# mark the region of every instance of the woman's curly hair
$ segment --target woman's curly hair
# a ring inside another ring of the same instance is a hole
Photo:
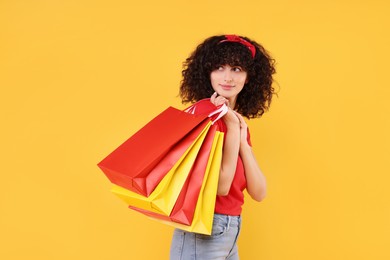
[[[222,65],[238,66],[247,72],[247,82],[242,90],[237,97],[235,108],[239,113],[248,118],[252,118],[261,117],[265,111],[269,108],[274,93],[274,88],[272,87],[273,79],[272,75],[275,73],[274,61],[267,52],[264,47],[246,37],[239,36],[255,46],[256,53],[253,59],[250,50],[243,44],[236,42],[221,41],[225,39],[225,35],[221,35],[208,38],[196,48],[194,52],[189,56],[183,64],[182,79],[179,93],[183,103],[196,102],[202,99],[210,97],[214,92],[210,80],[210,73]]]

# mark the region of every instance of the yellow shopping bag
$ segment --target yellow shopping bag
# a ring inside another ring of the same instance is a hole
[[[212,122],[210,121],[203,130],[193,144],[173,167],[165,176],[151,194],[147,197],[115,185],[114,186],[111,191],[124,201],[129,205],[142,209],[161,214],[168,215],[170,214],[185,182],[196,159],[198,153],[200,149]]]
[[[181,229],[192,232],[210,235],[212,231],[212,227],[218,183],[222,157],[222,150],[224,135],[222,132],[218,132],[215,136],[207,168],[205,174],[195,210],[194,217],[191,225],[186,225],[167,220],[159,214],[133,207],[129,207],[144,214],[159,222]]]

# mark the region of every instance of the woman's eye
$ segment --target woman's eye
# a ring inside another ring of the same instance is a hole
[[[235,67],[231,69],[234,70],[232,71],[238,72],[242,71],[242,69],[238,67]]]
[[[223,70],[225,68],[222,66],[218,66],[217,69],[219,70]]]

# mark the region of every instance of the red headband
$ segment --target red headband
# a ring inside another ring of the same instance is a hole
[[[254,46],[249,42],[236,35],[225,35],[226,40],[222,40],[218,43],[227,42],[237,42],[242,44],[247,47],[250,51],[252,55],[252,57],[253,59],[256,53],[256,50]]]

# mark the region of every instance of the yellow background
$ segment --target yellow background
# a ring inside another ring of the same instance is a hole
[[[177,96],[182,62],[199,42],[213,34],[234,33],[248,36],[262,43],[277,61],[276,86],[280,95],[274,99],[271,109],[262,119],[249,121],[256,156],[268,180],[268,197],[260,205],[247,198],[243,214],[243,228],[239,243],[241,259],[282,260],[390,259],[390,142],[389,73],[390,47],[389,24],[390,4],[386,0],[276,1],[176,1],[10,0],[0,0],[0,97],[1,119],[0,259],[168,259],[172,228],[155,222],[127,209],[124,203],[110,193],[110,183],[96,165],[104,157],[154,116],[170,105],[183,108]]]

